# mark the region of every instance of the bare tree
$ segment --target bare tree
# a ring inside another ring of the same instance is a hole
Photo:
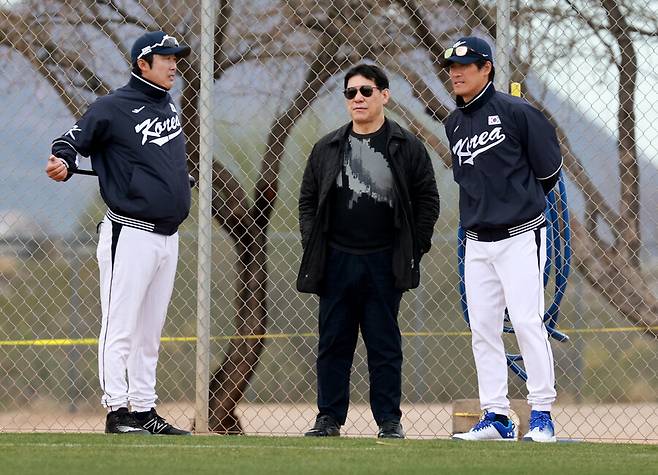
[[[294,57],[304,59],[307,69],[296,85],[298,91],[273,119],[269,130],[257,180],[251,189],[231,172],[219,156],[213,163],[213,217],[232,240],[236,252],[235,313],[236,338],[230,340],[221,365],[213,371],[210,388],[210,429],[219,433],[238,434],[244,432],[235,411],[259,363],[268,324],[267,289],[267,251],[271,215],[279,194],[280,165],[292,129],[316,101],[329,80],[350,65],[367,58],[381,63],[407,80],[415,97],[438,127],[450,112],[438,90],[449,81],[440,61],[443,47],[458,34],[482,33],[494,38],[496,30],[493,2],[470,0],[274,0],[259,3],[251,24],[235,11],[244,5],[228,0],[220,0],[215,23],[214,81],[220,81],[229,69],[249,61],[285,63]],[[518,25],[534,15],[546,15],[553,22],[575,18],[597,35],[606,33],[622,53],[610,58],[619,70],[619,136],[621,195],[620,212],[611,209],[572,150],[563,130],[558,127],[565,158],[565,172],[583,194],[587,204],[584,224],[572,217],[576,265],[589,284],[631,322],[647,329],[658,324],[658,302],[644,281],[638,258],[641,241],[639,230],[639,187],[633,97],[637,71],[637,60],[631,35],[657,35],[628,21],[629,10],[615,0],[596,1],[597,12],[588,7],[586,15],[574,1],[569,11],[543,0],[538,0],[514,13]],[[146,30],[165,29],[179,32],[188,44],[199,45],[198,1],[186,0],[78,0],[52,0],[45,2],[34,1],[0,10],[0,44],[24,56],[53,88],[74,116],[79,116],[94,98],[112,89],[90,52],[80,53],[77,42],[93,41],[113,45],[127,67],[130,61],[124,39],[126,28]],[[190,172],[198,178],[199,148],[198,94],[200,81],[198,56],[194,53],[180,65],[183,81],[181,105],[182,124],[187,138]],[[409,105],[395,100],[390,105],[438,153],[447,168],[451,164],[450,155],[439,135],[411,112]],[[597,233],[597,216],[609,225],[616,239],[609,244]],[[515,59],[516,72],[524,73],[533,67],[533,56]],[[431,75],[419,73],[418,62],[429,62]],[[293,33],[305,39],[303,47],[288,42]],[[538,98],[528,97],[540,107]]]

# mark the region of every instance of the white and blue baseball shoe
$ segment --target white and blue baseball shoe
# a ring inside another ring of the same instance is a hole
[[[517,431],[515,426],[511,419],[508,419],[507,426],[495,420],[496,414],[492,412],[485,411],[481,419],[472,429],[465,433],[461,433],[453,434],[452,439],[455,440],[478,441],[507,441],[512,442],[517,440]]]
[[[556,440],[554,425],[549,414],[539,411],[532,410],[530,415],[529,430],[522,439],[525,441],[529,441],[547,443],[552,443],[557,441]]]

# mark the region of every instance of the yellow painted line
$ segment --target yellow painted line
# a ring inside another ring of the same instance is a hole
[[[80,345],[89,346],[98,344],[98,338],[82,338],[78,339],[44,339],[10,340],[0,341],[0,346],[67,346]],[[257,335],[223,335],[211,337],[211,340],[219,341],[265,339],[276,339],[309,338],[318,337],[317,333],[288,333]],[[658,326],[653,326],[649,327],[627,327],[605,328],[560,329],[561,332],[568,334],[586,334],[609,333],[658,331]],[[402,336],[407,337],[466,337],[472,334],[467,331],[461,331],[459,332],[402,332]],[[185,342],[194,343],[198,339],[195,337],[163,337],[160,341],[164,343],[179,342]]]
[[[627,327],[605,328],[585,328],[579,329],[559,330],[559,331],[567,334],[590,333],[609,333],[632,332],[658,331],[658,326],[652,326],[650,327]]]
[[[83,345],[94,345],[98,343],[98,339],[90,338],[83,339],[45,339],[23,340],[14,340],[0,341],[0,346],[60,346]]]
[[[460,332],[401,332],[402,336],[409,337],[420,337],[418,336],[427,337],[450,336],[468,336],[472,335],[470,331],[462,331]]]

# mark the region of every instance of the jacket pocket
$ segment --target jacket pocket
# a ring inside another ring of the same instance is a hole
[[[134,216],[149,220],[168,218],[175,214],[174,204],[175,202],[174,197],[167,183],[142,168],[136,167],[133,171],[128,188],[127,197],[130,199],[129,210]]]
[[[321,280],[324,269],[325,248],[321,231],[316,224],[312,229],[302,255],[296,286],[299,292],[308,293],[318,293]]]

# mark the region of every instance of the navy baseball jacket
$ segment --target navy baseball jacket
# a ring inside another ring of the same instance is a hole
[[[529,230],[544,225],[545,195],[542,180],[550,189],[554,185],[562,164],[562,159],[555,129],[541,112],[522,99],[496,91],[490,82],[482,91],[466,105],[461,97],[457,98],[457,107],[444,123],[452,155],[453,177],[460,187],[460,197],[459,204],[461,225],[468,231],[484,231],[504,228],[513,231]]]
[[[90,157],[94,171],[98,174],[101,196],[109,208],[108,217],[113,221],[129,226],[165,235],[173,235],[190,212],[191,194],[186,159],[185,142],[178,114],[172,99],[166,90],[134,74],[128,84],[95,101],[77,123],[63,135],[52,142],[52,154],[66,161],[68,168],[73,171],[77,168],[76,154]]]

